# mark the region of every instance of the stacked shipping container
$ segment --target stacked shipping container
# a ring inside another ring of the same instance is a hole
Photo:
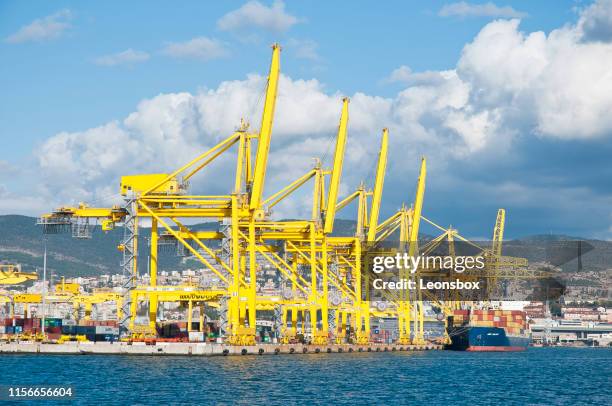
[[[467,325],[483,327],[496,327],[503,328],[509,335],[522,335],[526,327],[526,315],[524,311],[514,310],[472,310],[471,315],[469,310],[455,310],[453,316],[453,326]]]
[[[57,318],[45,318],[45,332],[49,340],[57,340],[63,335],[81,335],[86,336],[89,341],[117,341],[119,337],[119,331],[116,321],[82,321],[78,326],[74,320],[65,320]],[[41,327],[42,321],[40,318],[9,318],[0,320],[0,335],[4,335],[8,336],[20,334],[35,334],[43,332]]]

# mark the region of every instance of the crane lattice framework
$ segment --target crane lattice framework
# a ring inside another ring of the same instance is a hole
[[[289,331],[284,324],[285,340],[296,334],[297,315],[302,314],[302,330],[308,324],[313,343],[326,343],[329,339],[330,285],[337,296],[331,305],[345,325],[348,314],[352,315],[358,342],[369,341],[370,304],[362,301],[360,251],[362,241],[376,238],[388,144],[386,129],[383,136],[374,192],[359,191],[361,225],[355,238],[331,237],[336,211],[345,206],[352,197],[338,204],[337,200],[347,136],[349,99],[343,100],[332,169],[328,170],[317,164],[311,171],[267,199],[262,198],[270,143],[280,67],[280,47],[274,45],[260,131],[252,134],[244,121],[232,135],[172,173],[125,176],[121,178],[121,192],[126,201],[126,205],[107,208],[95,208],[82,204],[77,207],[63,207],[39,219],[46,232],[53,233],[70,229],[75,237],[90,237],[91,226],[90,219],[99,219],[103,230],[109,230],[119,223],[124,224],[125,236],[119,247],[124,253],[123,266],[126,274],[125,295],[123,299],[124,327],[133,334],[155,334],[158,301],[162,297],[178,297],[189,292],[189,288],[157,285],[157,261],[161,240],[174,240],[217,276],[224,285],[222,291],[198,292],[203,301],[227,298],[228,342],[239,345],[253,344],[255,339],[256,310],[282,308],[284,316],[291,311],[292,327]],[[186,193],[190,179],[235,145],[238,149],[233,192],[228,195],[193,195]],[[312,218],[308,220],[274,221],[268,219],[271,209],[310,179],[314,179]],[[286,297],[271,297],[257,296],[258,257],[266,260],[282,274],[292,291]],[[149,286],[136,286],[138,271],[138,223],[143,217],[151,221]],[[194,231],[183,223],[184,219],[216,219],[227,225],[222,231]],[[134,324],[138,301],[143,298],[149,300],[149,325],[141,326]],[[227,249],[217,252],[204,242],[209,240],[218,241]],[[366,198],[371,195],[373,199],[370,218],[367,222]],[[255,158],[252,163],[253,142],[257,143]],[[420,201],[415,202],[415,207],[422,205],[422,188]],[[352,278],[346,278],[348,268]]]
[[[377,225],[370,221],[370,228],[368,232],[368,244],[374,244],[382,242],[399,231],[399,241],[397,252],[407,253],[407,255],[412,257],[419,254],[418,239],[422,208],[424,200],[427,171],[426,166],[426,160],[423,156],[421,162],[419,176],[417,181],[415,198],[411,207],[402,206],[396,213]],[[418,289],[414,292],[404,289],[397,293],[387,292],[385,299],[388,303],[383,310],[369,307],[371,313],[382,313],[381,315],[397,317],[398,322],[398,343],[403,345],[410,344],[420,345],[425,343],[424,332],[424,311],[422,290]],[[399,279],[412,280],[420,278],[420,270],[413,274],[403,267],[399,269]]]
[[[486,284],[486,297],[479,297],[471,300],[467,297],[459,295],[457,291],[445,291],[445,297],[436,297],[425,291],[425,299],[442,311],[445,316],[453,315],[454,310],[462,308],[472,308],[478,301],[479,307],[488,307],[489,299],[497,295],[501,295],[499,281],[507,280],[545,279],[555,275],[550,272],[531,269],[526,258],[503,255],[503,238],[505,226],[506,214],[505,209],[498,209],[490,245],[484,246],[466,238],[451,226],[447,228],[442,227],[426,217],[421,216],[422,220],[443,233],[424,244],[421,250],[421,255],[428,255],[444,244],[450,256],[455,257],[456,253],[456,243],[464,244],[473,248],[476,256],[482,256],[484,260],[484,269],[466,269],[461,275],[448,270],[436,269],[420,270],[421,277],[433,276],[439,279],[470,281],[484,280]],[[446,337],[449,343],[450,338]]]
[[[121,177],[121,193],[126,199],[125,207],[93,208],[82,205],[76,208],[62,208],[42,217],[40,222],[49,233],[70,224],[93,218],[101,220],[103,230],[112,229],[115,224],[122,222],[126,230],[125,237],[120,247],[124,254],[123,266],[127,277],[125,302],[129,317],[124,324],[129,331],[154,334],[155,322],[159,292],[165,292],[174,288],[157,286],[157,264],[160,228],[165,231],[164,236],[173,238],[214,273],[225,285],[225,294],[229,297],[228,318],[230,329],[229,341],[236,344],[254,344],[255,330],[256,278],[255,255],[255,223],[265,218],[261,202],[269,149],[280,67],[280,46],[274,45],[260,130],[258,134],[250,133],[248,125],[244,122],[239,129],[220,143],[170,174],[147,174]],[[239,147],[234,188],[231,194],[219,196],[186,194],[189,180],[235,144]],[[146,289],[149,302],[150,320],[148,328],[135,326],[135,309],[139,295],[136,283],[138,272],[138,221],[144,217],[151,220],[150,260],[150,285]],[[227,234],[196,232],[181,223],[182,219],[200,219],[229,220],[231,225]],[[214,239],[228,240],[231,254],[228,258],[221,258],[202,241]],[[254,166],[251,161],[251,149],[254,139],[258,143]],[[214,266],[204,255],[214,258],[220,267]],[[248,257],[250,267],[247,275],[245,263]]]
[[[54,292],[44,297],[47,304],[68,304],[72,305],[75,319],[80,319],[80,310],[83,309],[83,320],[90,320],[93,306],[102,303],[115,302],[116,306],[118,319],[122,318],[122,295],[114,292],[95,292],[90,294],[69,292],[60,290]],[[43,303],[43,298],[41,294],[35,293],[16,293],[10,296],[12,308],[11,309],[11,318],[15,312],[14,305],[21,304],[25,306],[24,311],[24,317],[28,317],[29,311],[29,305],[33,304],[38,305]]]
[[[138,223],[142,217],[151,220],[150,261],[150,286],[146,288],[150,312],[149,333],[154,333],[158,295],[173,288],[157,286],[157,263],[160,228],[164,231],[163,237],[172,237],[198,259],[224,283],[224,292],[228,299],[227,317],[230,343],[243,345],[255,343],[256,306],[257,255],[279,256],[265,244],[266,232],[276,237],[283,233],[295,232],[296,224],[284,224],[267,221],[262,200],[280,69],[280,47],[274,44],[259,134],[249,132],[249,125],[243,122],[238,130],[221,142],[171,174],[152,174],[124,176],[121,181],[121,192],[127,199],[124,207],[92,208],[82,205],[76,208],[62,208],[41,218],[40,222],[49,233],[92,218],[101,219],[103,231],[122,221],[126,229],[126,236],[120,247],[124,253],[123,265],[127,272],[126,295],[124,302],[129,308],[130,319],[125,325],[131,333],[137,330],[134,317],[138,290],[135,284],[137,275]],[[188,181],[234,145],[238,147],[234,188],[230,195],[187,195]],[[182,224],[183,219],[219,219],[230,225],[222,232],[197,232]],[[205,244],[204,240],[221,240],[223,246],[229,247],[227,257],[221,257]],[[253,163],[251,158],[254,140],[258,146]],[[313,236],[316,230],[310,226],[311,240],[317,241]],[[214,259],[214,266],[208,258]],[[311,292],[316,291],[316,283]],[[311,263],[315,263],[314,254]]]
[[[126,278],[124,295],[121,299],[124,327],[132,336],[155,335],[158,302],[173,300],[202,304],[208,302],[225,311],[227,342],[237,345],[255,344],[257,310],[280,310],[282,317],[282,339],[289,341],[296,336],[300,316],[302,333],[310,333],[313,343],[327,343],[330,339],[342,342],[345,338],[346,327],[349,317],[358,342],[364,343],[370,340],[370,316],[376,312],[398,317],[401,343],[423,343],[423,299],[420,292],[411,298],[407,292],[391,299],[392,306],[384,312],[376,309],[362,293],[362,244],[371,244],[389,237],[396,229],[400,230],[400,249],[412,256],[419,252],[417,241],[425,188],[426,162],[422,161],[415,199],[410,208],[404,207],[390,218],[379,223],[379,218],[388,147],[388,130],[383,130],[375,183],[372,192],[361,185],[356,192],[338,203],[338,194],[343,165],[349,115],[349,99],[343,98],[332,168],[326,169],[319,162],[304,175],[268,198],[263,197],[280,69],[280,47],[274,44],[259,133],[252,132],[244,120],[237,130],[218,144],[171,173],[122,176],[120,187],[126,204],[108,208],[90,207],[82,203],[77,207],[63,207],[41,217],[39,222],[47,234],[70,230],[75,238],[90,237],[94,219],[101,222],[102,230],[107,231],[122,223],[126,234],[118,248],[124,252],[122,264]],[[157,281],[159,247],[172,242],[197,259],[219,279],[221,285],[204,289],[191,286],[160,286]],[[201,195],[188,193],[190,180],[231,149],[236,151],[235,175],[230,193],[226,195]],[[308,220],[275,221],[270,219],[271,210],[280,202],[312,179],[314,185],[312,215]],[[138,265],[138,226],[145,218],[151,225],[149,252],[149,285],[137,287]],[[356,198],[358,202],[358,225],[356,234],[351,237],[331,236],[336,213]],[[281,296],[264,296],[257,293],[258,273],[263,260],[282,275],[286,289]],[[219,220],[223,227],[214,231],[200,231],[189,228],[188,223]],[[149,322],[145,325],[135,324],[139,301],[149,301]],[[368,197],[372,200],[368,217]],[[330,318],[336,327],[330,331]],[[410,320],[415,320],[413,333]]]
[[[366,248],[376,240],[376,233],[379,217],[388,153],[388,128],[383,130],[377,164],[375,182],[373,190],[368,190],[363,182],[356,190],[336,205],[336,210],[340,211],[352,202],[357,200],[357,218],[355,235],[351,237],[329,237],[328,242],[331,252],[330,257],[331,261],[336,267],[335,276],[341,285],[338,291],[340,296],[334,304],[335,318],[335,335],[337,343],[342,343],[346,338],[347,328],[350,322],[357,343],[364,344],[370,341],[370,318],[371,314],[370,303],[367,296],[368,292],[362,292],[363,286],[368,286],[367,281],[361,280],[364,276],[362,259],[364,246]],[[368,199],[372,200],[368,217]]]

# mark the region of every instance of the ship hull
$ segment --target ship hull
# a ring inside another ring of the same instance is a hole
[[[495,327],[468,327],[455,328],[450,330],[451,344],[446,347],[448,350],[479,352],[495,352],[499,351],[504,352],[524,351],[528,346],[531,341],[531,336],[520,336],[508,335],[503,328]]]

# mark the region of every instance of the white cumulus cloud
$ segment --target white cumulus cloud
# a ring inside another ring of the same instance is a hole
[[[176,58],[187,58],[203,60],[204,61],[221,58],[225,57],[229,55],[229,51],[225,45],[219,40],[206,37],[197,37],[184,42],[171,42],[166,44],[162,51],[163,54]]]
[[[72,14],[70,10],[64,9],[53,14],[33,21],[29,24],[22,27],[16,32],[7,37],[5,41],[9,43],[21,43],[33,41],[41,41],[54,39],[60,37],[66,29],[70,28],[70,21],[72,17]]]
[[[277,0],[269,7],[255,0],[248,2],[239,8],[228,13],[221,17],[217,23],[218,28],[225,31],[239,31],[246,28],[260,28],[275,32],[282,32],[286,31],[299,22],[298,18],[286,12],[284,1]]]
[[[61,133],[47,140],[37,152],[38,162],[49,190],[58,190],[53,197],[73,201],[98,199],[114,194],[119,176],[131,173],[152,173],[172,170],[217,143],[236,128],[242,118],[248,119],[254,129],[258,129],[262,105],[261,95],[265,85],[265,76],[251,75],[244,80],[223,82],[215,89],[204,90],[197,94],[183,93],[164,94],[142,101],[135,112],[122,120],[80,132]],[[392,135],[394,159],[411,160],[418,164],[418,151],[430,150],[433,155],[447,154],[461,156],[482,148],[497,124],[497,118],[487,112],[472,112],[467,103],[468,89],[453,72],[447,72],[445,81],[438,87],[427,86],[408,88],[391,99],[359,93],[351,95],[349,128],[350,139],[347,149],[345,184],[351,187],[372,174],[373,166],[362,164],[375,159],[382,127],[389,127]],[[340,113],[342,94],[325,92],[318,80],[296,80],[281,75],[266,190],[270,193],[298,177],[311,167],[315,157],[324,158],[326,165],[330,163]],[[206,188],[213,193],[225,193],[233,172],[233,161],[229,159],[220,163],[207,178]],[[287,213],[288,208],[279,207],[282,213]],[[441,143],[450,147],[442,150]],[[397,168],[403,174],[406,168]]]
[[[612,77],[608,67],[612,65],[612,44],[596,42],[583,42],[581,30],[575,26],[564,27],[553,31],[547,35],[543,32],[525,33],[519,30],[519,20],[499,20],[486,25],[473,41],[465,47],[457,67],[460,78],[469,84],[471,89],[470,100],[477,109],[503,109],[508,119],[513,119],[506,124],[515,126],[526,124],[541,135],[568,139],[583,138],[592,138],[609,135],[612,130],[612,117],[609,113],[612,108]]]
[[[385,79],[385,82],[393,83],[396,82],[404,84],[437,84],[444,80],[444,76],[441,72],[437,71],[413,72],[410,67],[403,65],[391,72],[388,78]]]
[[[608,42],[612,41],[612,0],[599,0],[590,5],[582,13],[578,25],[583,34],[583,39],[587,41],[597,41]]]
[[[102,56],[95,59],[93,63],[103,66],[109,66],[128,65],[128,66],[147,61],[151,57],[147,52],[134,50],[130,48],[126,50],[118,53]]]
[[[320,55],[318,53],[318,42],[311,40],[303,40],[291,38],[288,42],[288,46],[291,50],[293,54],[296,58],[312,60],[313,61],[317,61],[321,59]]]
[[[451,185],[470,181],[444,169],[449,163],[460,161],[459,167],[485,160],[506,162],[515,158],[513,150],[516,138],[537,137],[531,143],[549,139],[576,140],[612,137],[612,78],[607,67],[612,66],[612,44],[599,41],[585,41],[583,27],[592,19],[585,11],[575,25],[568,25],[548,33],[521,31],[518,20],[497,20],[486,25],[464,49],[454,69],[418,73],[403,65],[389,77],[405,85],[397,94],[387,97],[357,92],[351,95],[349,129],[343,184],[345,191],[372,177],[382,127],[390,128],[390,150],[385,207],[398,207],[401,202],[410,199],[420,155],[428,155],[433,180]],[[37,168],[42,177],[50,206],[73,202],[102,199],[117,192],[120,175],[171,171],[212,146],[235,130],[242,117],[249,121],[254,131],[259,127],[265,79],[264,75],[250,75],[242,80],[231,80],[197,93],[171,93],[144,100],[125,118],[83,131],[58,134],[48,139],[36,152]],[[312,157],[322,157],[329,166],[339,117],[342,94],[327,90],[318,80],[294,79],[281,75],[266,184],[266,196],[303,174],[312,164]],[[213,194],[230,192],[234,166],[233,155],[229,155],[204,173],[205,183],[194,178],[193,190]],[[307,193],[302,201],[279,206],[277,212],[286,217],[308,214]],[[570,193],[568,206],[579,207],[579,196]],[[544,196],[540,186],[524,185],[537,196]],[[549,186],[550,197],[557,186]]]
[[[448,4],[442,7],[438,14],[443,17],[453,16],[468,17],[490,17],[494,18],[498,17],[507,18],[521,18],[527,16],[527,13],[518,11],[509,6],[498,6],[492,2],[488,2],[483,4],[478,4],[462,1],[459,2]]]

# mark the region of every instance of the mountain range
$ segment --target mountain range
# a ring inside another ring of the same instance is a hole
[[[36,218],[18,215],[2,215],[0,219],[0,262],[19,263],[24,271],[34,271],[42,269],[45,240],[48,254],[48,270],[58,276],[83,276],[120,273],[122,254],[117,248],[123,237],[123,227],[106,232],[101,231],[100,227],[96,226],[90,238],[86,239],[73,238],[70,232],[66,233],[43,235],[41,227],[36,224]],[[522,256],[533,262],[551,262],[562,267],[564,271],[587,270],[604,270],[610,268],[610,260],[612,256],[612,244],[604,241],[583,239],[560,235],[537,235],[504,242],[504,255]],[[160,248],[159,268],[170,270],[198,267],[198,263],[189,257],[179,256],[175,245]],[[139,256],[140,264],[147,264],[147,248],[150,229],[142,226],[139,232]],[[356,228],[355,221],[338,219],[334,227],[334,235],[353,235]],[[195,230],[209,230],[218,228],[217,222],[192,225]],[[582,255],[581,262],[575,259],[578,254]]]

